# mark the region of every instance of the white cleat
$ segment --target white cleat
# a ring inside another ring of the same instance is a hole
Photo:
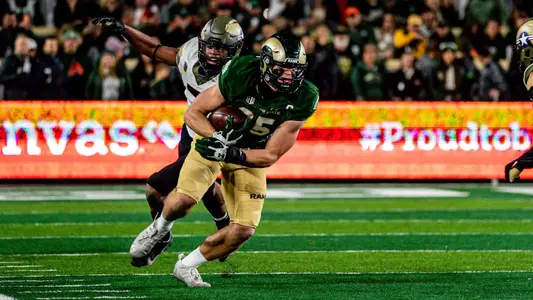
[[[146,257],[152,250],[157,243],[162,240],[165,235],[170,231],[168,230],[159,230],[155,228],[155,220],[145,229],[139,234],[132,244],[130,248],[130,257],[133,259],[140,259]]]
[[[178,280],[184,282],[187,286],[192,287],[212,287],[209,283],[203,281],[199,273],[196,268],[189,267],[182,264],[182,259],[185,257],[184,254],[180,254],[178,262],[175,265],[173,272],[173,276]]]

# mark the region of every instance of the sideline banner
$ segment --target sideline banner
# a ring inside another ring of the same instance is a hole
[[[531,103],[357,102],[335,102],[321,101],[316,113],[301,130],[297,144],[278,162],[267,170],[269,178],[294,179],[332,178],[337,179],[480,179],[502,178],[504,165],[530,147],[533,130],[533,112]],[[177,158],[181,127],[187,104],[181,101],[151,102],[124,101],[110,102],[97,101],[74,102],[13,102],[5,101],[0,103],[0,179],[31,178],[116,178],[143,179]],[[533,179],[533,172],[524,172],[522,178]]]

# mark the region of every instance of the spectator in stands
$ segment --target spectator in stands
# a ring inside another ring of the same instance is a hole
[[[353,64],[351,52],[349,51],[349,47],[350,39],[347,31],[345,27],[339,26],[333,36],[333,46],[335,50],[337,57],[337,61],[338,70],[337,68],[338,77],[336,92],[333,99],[353,99],[353,93],[351,89],[351,83],[350,78],[352,69],[354,64]]]
[[[509,16],[508,10],[505,4],[505,0],[469,0],[466,9],[466,14],[465,18],[468,25],[474,23],[478,23],[484,26],[488,23],[489,20],[494,19],[498,20],[500,24],[506,24]]]
[[[135,0],[135,8],[134,19],[133,23],[134,27],[139,28],[149,27],[153,25],[158,24],[159,16],[158,18],[159,8],[155,5],[151,4],[151,0]]]
[[[17,28],[17,21],[16,16],[13,12],[9,12],[5,14],[4,13],[2,23],[2,28],[0,32],[0,57],[5,57],[10,55],[13,51],[15,40],[19,31]]]
[[[100,0],[100,15],[114,18],[118,20],[120,20],[122,16],[123,12],[123,6],[121,1],[119,0]]]
[[[457,101],[464,100],[463,93],[464,93],[466,74],[467,73],[464,66],[460,61],[456,60],[457,46],[454,42],[444,42],[440,44],[440,49],[442,54],[439,68],[437,72],[436,85],[437,91],[437,95],[436,99],[448,101]]]
[[[422,18],[418,15],[410,15],[407,20],[407,25],[405,29],[397,29],[394,34],[394,45],[396,50],[397,56],[407,47],[414,49],[414,55],[416,59],[424,55],[426,46],[426,38],[420,33],[420,29],[422,25]]]
[[[28,17],[32,20],[34,24],[39,26],[44,24],[44,20],[41,11],[39,2],[34,0],[3,0],[7,2],[7,5],[10,11],[18,15],[28,14]]]
[[[347,26],[349,32],[350,40],[350,47],[352,54],[355,59],[359,59],[360,58],[363,45],[367,43],[377,43],[374,34],[373,29],[368,26],[362,22],[362,17],[360,12],[358,8],[354,7],[348,7],[344,13]]]
[[[351,78],[353,90],[355,95],[356,100],[387,100],[386,89],[386,75],[384,67],[378,60],[377,47],[373,44],[365,44],[363,52],[362,61],[358,62],[353,70]]]
[[[262,46],[265,40],[263,36],[260,34],[256,35],[255,35],[253,43],[251,49],[252,47],[252,55],[260,56]],[[307,48],[303,47],[306,49],[307,52]]]
[[[305,78],[306,79],[314,83],[315,81],[314,79],[316,74],[314,74],[309,70],[311,70],[311,66],[315,66],[316,55],[315,57],[316,51],[315,53],[316,46],[315,42],[310,36],[306,35],[305,35],[301,37],[301,42],[305,49],[306,49],[306,53],[308,65],[308,67],[306,71]]]
[[[326,25],[320,25],[316,30],[315,60],[313,61],[313,65],[308,65],[308,70],[314,74],[316,74],[313,79],[313,83],[318,87],[321,99],[333,99],[337,92],[338,72],[337,57],[332,44],[332,38],[330,30]]]
[[[425,7],[422,11],[421,17],[422,19],[422,25],[419,31],[423,36],[427,39],[434,33],[437,26],[438,22],[437,16],[435,11],[428,7]]]
[[[378,48],[379,52],[379,59],[389,59],[393,57],[394,53],[394,38],[395,24],[394,17],[388,13],[383,16],[383,23],[381,28],[375,30],[375,34]]]
[[[359,7],[362,15],[364,15],[364,21],[373,27],[378,27],[382,25],[385,12],[385,0],[368,0],[366,1],[352,1],[355,2],[359,2]]]
[[[61,98],[61,72],[57,58],[58,46],[58,40],[54,37],[49,37],[45,39],[45,41],[41,55],[37,53],[37,43],[30,39],[28,43],[29,47],[32,66],[28,85],[32,87],[28,91],[28,99],[56,100]]]
[[[388,81],[390,99],[397,101],[400,100],[408,101],[424,99],[426,95],[424,87],[422,74],[415,66],[416,61],[412,50],[408,48],[404,50],[404,51],[401,57],[401,68],[390,76],[390,81]]]
[[[145,55],[142,55],[138,62],[135,68],[132,72],[131,75],[134,97],[140,100],[146,100],[150,99],[150,83],[154,77],[154,68],[151,60],[152,59]]]
[[[157,64],[155,70],[155,76],[154,80],[150,84],[150,98],[153,100],[167,100],[174,99],[176,94],[173,83],[171,82],[170,75],[170,67],[166,64]]]
[[[455,6],[454,0],[442,0],[441,2],[440,11],[442,19],[442,20],[446,21],[449,25],[453,27],[460,26],[461,24],[459,18],[459,14]]]
[[[510,98],[509,86],[506,81],[501,67],[494,61],[488,46],[483,46],[478,49],[477,52],[483,65],[481,72],[479,85],[480,89],[479,94],[480,100],[490,100],[495,101],[506,100]]]
[[[437,74],[437,70],[440,64],[441,55],[440,48],[438,42],[434,39],[430,40],[430,41],[425,55],[418,59],[418,68],[420,71],[424,80],[428,94],[428,97],[432,99],[437,99],[437,85],[436,80]]]
[[[502,35],[500,31],[500,25],[497,20],[492,19],[488,21],[485,27],[485,31],[482,40],[481,38],[481,43],[488,46],[492,57],[497,61],[501,59],[506,59],[506,45],[505,40]]]
[[[167,25],[167,35],[165,39],[165,45],[173,47],[178,47],[180,46],[195,35],[193,29],[191,25],[192,17],[185,8],[183,8],[175,13],[176,15],[171,14],[170,17],[171,22]]]
[[[445,22],[444,20],[439,22],[435,30],[430,39],[431,41],[435,41],[436,44],[439,45],[446,42],[456,43],[456,39],[454,35],[452,33],[449,25],[446,20]]]
[[[85,97],[85,89],[88,76],[92,70],[92,65],[89,58],[84,52],[79,50],[82,43],[82,40],[80,34],[73,30],[69,30],[62,36],[63,46],[62,52],[60,52],[59,57],[61,63],[63,90],[62,95],[67,99],[73,100],[84,99]]]
[[[118,68],[117,67],[118,60],[116,56],[113,52],[107,50],[103,53],[97,68],[92,72],[88,80],[86,91],[86,98],[94,100],[125,100],[134,98],[132,89],[131,80],[128,74]]]
[[[72,24],[81,28],[88,24],[90,18],[98,14],[99,8],[96,2],[88,0],[57,0],[57,2],[54,11],[54,23],[57,28],[61,28],[64,24]]]
[[[29,54],[30,50],[28,45],[29,41],[28,37],[22,34],[16,36],[14,49],[13,53],[5,58],[0,69],[0,84],[3,84],[5,89],[5,99],[10,100],[23,100],[27,98],[28,90],[28,81],[32,66]]]

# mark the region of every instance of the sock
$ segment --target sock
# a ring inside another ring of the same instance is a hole
[[[175,222],[173,221],[168,221],[165,219],[163,215],[161,215],[155,222],[155,227],[159,230],[171,231],[170,230]]]
[[[209,261],[204,257],[200,251],[200,247],[198,247],[192,252],[188,255],[182,260],[183,265],[190,267],[196,268],[205,263]]]
[[[222,221],[223,220],[229,217],[227,211],[226,213],[223,217],[219,218],[214,218],[213,216],[213,220],[216,222]]]

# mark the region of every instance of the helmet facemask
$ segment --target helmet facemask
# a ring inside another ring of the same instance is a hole
[[[241,50],[242,42],[238,44],[232,45],[227,45],[217,40],[205,41],[199,38],[199,62],[202,68],[206,71],[212,73],[218,73],[225,64],[236,56],[238,56]],[[208,48],[219,52],[219,55],[208,55]]]

